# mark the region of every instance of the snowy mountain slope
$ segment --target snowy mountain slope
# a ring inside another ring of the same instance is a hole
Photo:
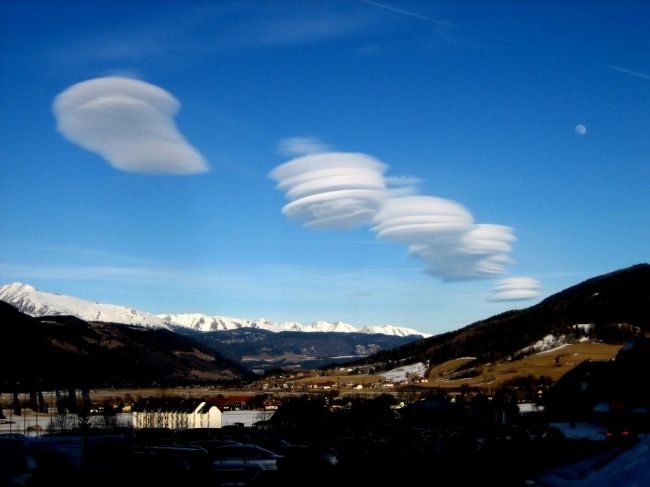
[[[14,283],[0,287],[0,300],[7,302],[30,316],[61,315],[72,315],[87,321],[100,321],[152,327],[172,328],[180,326],[202,331],[217,331],[234,330],[242,328],[253,328],[275,332],[291,331],[306,332],[323,332],[381,334],[402,337],[414,335],[425,337],[430,335],[408,328],[389,325],[381,326],[367,326],[359,327],[341,322],[318,321],[308,325],[295,322],[275,322],[264,319],[254,320],[221,316],[210,316],[202,314],[166,314],[156,315],[117,305],[92,302],[68,296],[40,291],[26,284]]]
[[[99,321],[168,329],[170,327],[160,318],[151,314],[126,307],[115,305],[88,301],[73,297],[52,293],[42,292],[29,285],[20,283],[11,283],[0,288],[0,299],[14,306],[20,311],[34,317],[52,315],[71,315],[86,321]]]

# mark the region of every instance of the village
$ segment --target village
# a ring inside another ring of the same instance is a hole
[[[421,375],[409,369],[389,388],[385,380],[356,370],[306,371],[278,371],[237,390],[200,387],[63,391],[41,394],[3,395],[0,425],[3,451],[24,456],[26,462],[12,463],[3,481],[24,476],[37,486],[59,480],[71,485],[112,485],[125,477],[165,485],[203,485],[206,481],[216,485],[301,485],[307,475],[317,477],[316,485],[347,480],[380,482],[402,478],[405,470],[411,475],[427,475],[434,468],[441,477],[452,476],[463,484],[477,482],[486,475],[500,480],[500,485],[521,485],[538,480],[571,462],[611,460],[623,452],[642,447],[650,427],[645,391],[630,387],[629,372],[647,360],[648,339],[627,346],[614,362],[585,362],[550,388],[535,380],[489,393],[463,385],[453,390],[428,388]]]

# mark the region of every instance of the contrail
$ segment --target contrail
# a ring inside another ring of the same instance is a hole
[[[496,40],[511,45],[535,51],[541,53],[549,54],[548,52],[530,45],[511,39],[491,34],[486,32],[465,27],[459,25],[451,22],[423,15],[369,0],[358,0],[359,2],[394,12],[411,17],[431,22],[439,25],[443,25],[461,31]],[[612,65],[599,64],[595,64],[596,66],[621,73],[640,78],[650,80],[650,75],[616,66]]]
[[[504,43],[537,51],[540,51],[537,48],[514,40],[491,34],[481,31],[461,26],[451,22],[422,15],[387,5],[367,0],[359,0],[360,2],[380,8],[434,23],[450,27],[462,31],[497,40]]]
[[[611,70],[627,74],[645,79],[650,80],[650,75],[645,74],[640,72],[630,70],[612,65],[601,65],[604,67],[610,70]]]

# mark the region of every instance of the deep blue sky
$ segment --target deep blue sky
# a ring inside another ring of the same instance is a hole
[[[0,2],[0,284],[19,280],[46,290],[158,312],[197,312],[278,320],[339,320],[359,324],[398,324],[430,332],[445,331],[510,308],[525,306],[586,278],[650,259],[650,4],[646,2],[386,2],[381,5],[348,0],[323,2]],[[487,302],[494,279],[444,282],[423,272],[425,264],[407,255],[405,247],[377,239],[367,226],[351,230],[310,230],[280,213],[286,200],[267,173],[290,158],[277,148],[288,137],[316,137],[333,149],[369,154],[390,166],[390,174],[419,178],[418,193],[454,200],[470,210],[476,221],[511,226],[517,237],[505,277],[526,276],[541,281],[540,298],[516,302]],[[188,176],[139,174],[117,170],[96,153],[69,142],[57,130],[52,104],[57,95],[80,81],[115,75],[137,78],[166,90],[182,104],[176,122],[180,131],[210,165],[210,172]],[[579,123],[587,128],[583,136],[575,131]]]

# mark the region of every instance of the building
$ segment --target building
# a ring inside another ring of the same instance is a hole
[[[133,420],[133,425],[135,429],[150,428],[187,429],[198,428],[221,428],[222,420],[222,411],[215,405],[209,404],[203,399],[157,398],[148,398],[135,403],[132,408]]]

